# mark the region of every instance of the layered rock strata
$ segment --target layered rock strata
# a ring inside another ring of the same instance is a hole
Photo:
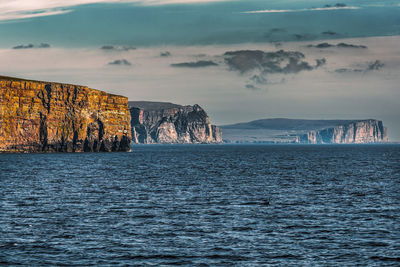
[[[318,130],[310,131],[298,137],[296,141],[299,143],[318,144],[356,144],[375,143],[379,143],[388,142],[387,129],[383,125],[382,121],[370,119],[369,120],[357,121],[351,122],[343,125],[339,125],[335,127]]]
[[[383,122],[374,119],[358,120],[312,120],[296,119],[275,118],[271,119],[264,119],[224,126],[221,127],[224,132],[224,141],[228,143],[296,143],[319,144],[351,144],[374,143],[381,143],[388,142],[387,129],[383,126]]]
[[[5,152],[92,152],[129,151],[131,138],[130,114],[126,97],[110,94],[83,86],[48,82],[32,81],[0,76],[0,151]]]
[[[211,125],[210,120],[207,114],[199,105],[189,106],[183,106],[170,103],[150,102],[129,102],[132,121],[132,139],[134,143],[141,144],[152,144],[156,143],[167,144],[171,144],[212,143],[218,143],[222,142],[222,133],[218,126]]]

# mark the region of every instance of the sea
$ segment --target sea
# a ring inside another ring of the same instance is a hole
[[[129,153],[25,154],[0,154],[0,265],[9,266],[247,266],[400,266],[400,145],[142,145],[138,145]]]

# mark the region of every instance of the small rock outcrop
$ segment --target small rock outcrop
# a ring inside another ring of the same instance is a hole
[[[357,121],[351,122],[346,124],[320,130],[316,130],[310,131],[302,135],[297,138],[297,143],[320,144],[356,144],[375,143],[379,143],[388,142],[387,129],[383,125],[382,121],[370,119],[369,120]]]
[[[210,120],[207,114],[199,105],[189,106],[183,106],[170,103],[156,102],[146,102],[129,102],[130,109],[132,120],[132,139],[134,143],[141,144],[153,144],[157,143],[166,144],[172,144],[211,143],[218,143],[222,142],[222,133],[218,126],[211,125]]]
[[[110,94],[83,86],[48,82],[34,81],[0,76],[0,152],[92,152],[129,151],[131,139],[130,115],[127,97]]]

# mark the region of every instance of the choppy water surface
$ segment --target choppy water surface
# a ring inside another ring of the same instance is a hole
[[[400,146],[293,146],[136,146],[133,153],[97,154],[0,154],[0,265],[124,265],[129,264],[148,265],[246,265],[250,266],[266,264],[287,266],[294,265],[354,266],[359,265],[399,266],[400,262]]]

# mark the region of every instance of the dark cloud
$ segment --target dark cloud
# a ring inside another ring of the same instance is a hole
[[[274,52],[266,52],[259,50],[240,50],[238,51],[229,51],[224,54],[225,63],[229,66],[230,70],[239,71],[243,75],[250,73],[251,75],[246,83],[246,89],[255,90],[260,90],[266,86],[273,84],[282,83],[286,80],[282,77],[280,82],[275,81],[271,81],[266,77],[271,74],[285,74],[298,73],[302,71],[310,71],[323,65],[327,62],[325,58],[317,59],[315,65],[311,65],[305,60],[305,56],[303,53],[296,51],[287,51],[281,50]]]
[[[338,33],[331,31],[325,31],[321,33],[324,35],[338,35]]]
[[[374,62],[370,62],[368,65],[367,69],[368,71],[377,70],[381,69],[384,65],[381,61],[377,60]]]
[[[108,45],[104,45],[106,46],[102,46],[101,49],[104,50],[113,50],[114,48],[114,46]]]
[[[354,69],[346,68],[336,69],[335,72],[340,73],[364,73],[372,71],[380,70],[384,65],[380,60],[377,60],[373,62],[368,62],[367,61],[366,66],[359,68],[352,68]]]
[[[343,3],[337,3],[334,5],[333,6],[328,4],[324,6],[325,8],[338,7],[338,8],[342,7],[346,7],[347,5]]]
[[[22,45],[18,45],[13,47],[13,49],[24,49],[41,48],[50,48],[50,45],[46,43],[42,43],[36,46],[32,44]]]
[[[356,45],[343,43],[339,43],[337,46],[337,47],[344,48],[356,48],[367,49],[367,46],[361,45]]]
[[[105,45],[101,47],[102,50],[107,51],[124,51],[135,50],[136,48],[137,47],[129,46],[117,46],[109,45]]]
[[[315,65],[311,65],[305,60],[305,56],[303,53],[296,51],[287,51],[281,50],[274,52],[266,52],[259,50],[240,50],[238,51],[229,51],[224,54],[225,63],[229,66],[230,70],[239,72],[243,75],[250,74],[246,83],[246,89],[255,90],[260,90],[266,86],[285,82],[285,79],[281,77],[281,81],[276,81],[277,76],[273,77],[271,82],[267,77],[271,74],[294,74],[303,71],[310,71],[320,67],[326,63],[326,58],[317,59]]]
[[[316,68],[317,68],[326,64],[326,60],[327,62],[326,58],[321,58],[323,59],[317,59],[316,62]]]
[[[33,44],[30,44],[26,45],[18,45],[13,47],[13,49],[27,49],[34,48],[34,45]]]
[[[325,59],[323,59],[315,66],[311,66],[308,62],[304,61],[305,57],[303,53],[296,51],[296,52],[280,50],[276,52],[265,52],[258,50],[242,50],[238,51],[231,51],[224,54],[226,64],[233,70],[240,71],[242,74],[252,70],[259,70],[261,74],[272,73],[282,73],[286,74],[291,73],[297,73],[304,70],[311,70],[320,66]]]
[[[217,66],[218,64],[212,61],[206,61],[200,60],[202,61],[191,62],[187,62],[171,64],[172,67],[179,67],[196,68],[212,66]]]
[[[258,84],[267,84],[267,82],[268,82],[266,78],[261,75],[254,75],[249,79],[252,81]]]
[[[257,91],[261,89],[251,84],[246,84],[245,88],[246,86],[246,90],[247,89],[255,91]]]
[[[166,52],[161,52],[160,55],[162,57],[167,57],[171,56],[171,53],[168,51],[164,51]]]
[[[322,43],[315,45],[308,45],[308,47],[313,47],[322,49],[327,48],[334,47],[336,46],[331,44],[324,42],[326,43]]]
[[[343,68],[339,68],[341,69],[336,69],[335,72],[340,73],[344,73],[359,72],[364,72],[364,70],[360,69],[355,69]]]
[[[326,43],[322,43],[315,45],[309,45],[306,47],[313,48],[317,48],[322,49],[335,47],[340,48],[352,48],[363,49],[367,49],[367,46],[361,45],[356,45],[344,43],[340,43],[336,45],[327,43],[325,42]]]
[[[37,47],[40,48],[50,48],[50,44],[46,43],[42,43]]]
[[[108,65],[119,65],[130,66],[131,64],[128,60],[124,59],[120,59],[116,60],[112,62],[108,63]]]

